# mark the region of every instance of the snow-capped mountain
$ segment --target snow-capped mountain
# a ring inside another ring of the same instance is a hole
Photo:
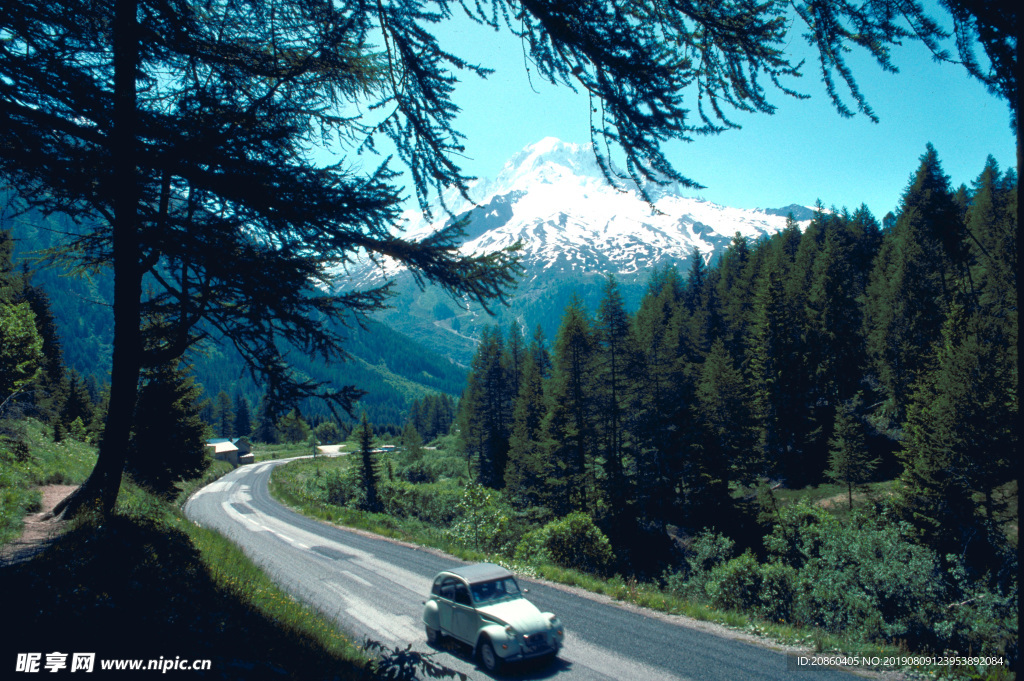
[[[594,296],[605,273],[615,274],[625,289],[627,301],[636,300],[651,268],[669,261],[686,268],[694,246],[708,260],[723,252],[736,232],[752,240],[784,229],[786,218],[782,212],[730,208],[687,196],[672,186],[651,188],[655,211],[636,190],[613,188],[603,175],[589,145],[577,145],[547,137],[512,156],[495,179],[478,181],[470,190],[476,206],[455,194],[445,198],[457,217],[470,216],[464,252],[489,252],[521,242],[524,274],[508,311],[529,329],[540,322],[552,339],[563,306],[574,288],[585,300]],[[470,306],[433,295],[406,293],[394,311],[385,314],[389,324],[422,340],[458,347],[452,354],[458,361],[465,361],[479,326],[497,321]],[[408,213],[405,237],[416,239],[434,232],[446,224],[444,219],[428,224],[418,213]],[[384,277],[396,277],[401,290],[401,269],[392,265],[353,273],[358,284],[378,283]]]

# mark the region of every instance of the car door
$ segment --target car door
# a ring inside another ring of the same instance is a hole
[[[455,637],[471,645],[475,644],[479,625],[479,617],[472,602],[468,585],[460,581],[455,584],[455,594],[452,617],[452,631]]]
[[[460,582],[454,577],[448,576],[441,581],[437,601],[439,617],[439,622],[442,632],[448,634],[455,635],[453,627],[453,619],[456,584]]]

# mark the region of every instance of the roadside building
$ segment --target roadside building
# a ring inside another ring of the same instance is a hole
[[[230,439],[224,438],[215,438],[207,440],[206,445],[207,452],[212,458],[227,461],[236,466],[240,465],[239,456],[239,449]]]

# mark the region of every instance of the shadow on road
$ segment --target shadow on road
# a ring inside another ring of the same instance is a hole
[[[429,646],[439,652],[451,654],[464,662],[474,665],[479,672],[496,679],[513,679],[525,681],[555,678],[562,672],[572,670],[573,663],[556,656],[553,660],[542,658],[506,664],[495,674],[488,673],[480,664],[479,660],[475,658],[471,647],[449,638],[444,638],[438,644]]]

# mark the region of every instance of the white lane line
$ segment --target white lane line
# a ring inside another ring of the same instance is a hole
[[[267,531],[267,528],[264,527],[255,519],[246,514],[241,513],[233,506],[231,500],[221,502],[221,507],[225,514],[237,522],[250,529],[255,529],[255,531]]]
[[[565,641],[559,657],[570,662],[575,666],[588,668],[599,674],[615,679],[642,679],[646,681],[692,681],[686,677],[677,676],[663,669],[652,667],[630,658],[611,653],[603,648],[590,644],[567,632]]]
[[[393,645],[416,641],[420,636],[419,628],[415,624],[412,617],[407,615],[396,615],[379,609],[370,602],[354,595],[342,585],[325,580],[323,584],[343,600],[345,612],[351,617],[370,629]]]
[[[360,577],[349,571],[345,570],[341,570],[340,572],[345,575],[349,578],[354,580],[367,587],[373,588],[373,585],[368,581]]]
[[[365,554],[364,558],[357,558],[353,562],[369,571],[382,576],[395,585],[408,590],[421,597],[430,592],[432,584],[432,579],[395,566],[387,562]]]

